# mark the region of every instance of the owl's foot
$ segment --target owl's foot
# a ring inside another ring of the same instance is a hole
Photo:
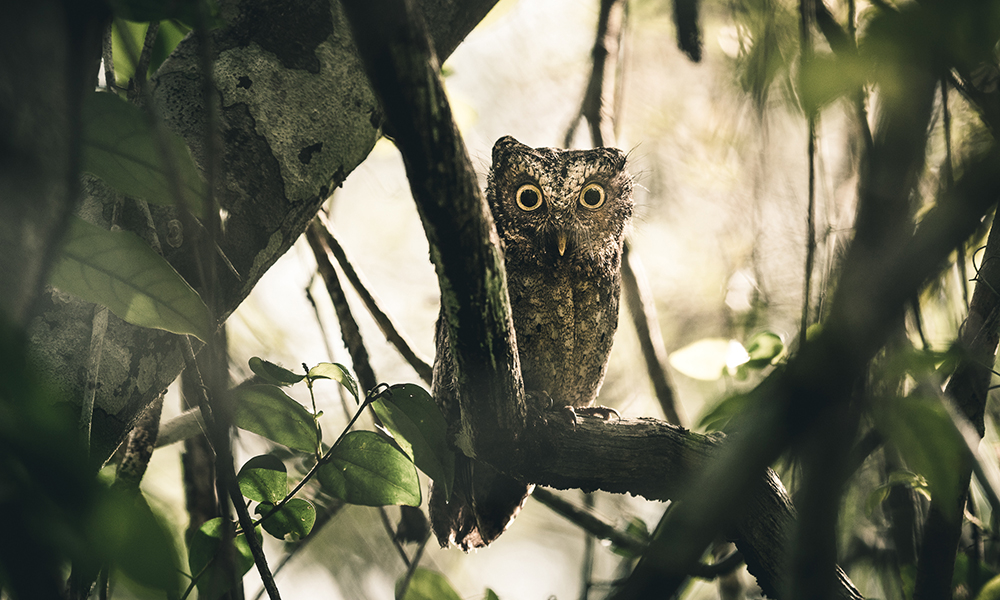
[[[606,421],[610,421],[613,419],[617,421],[621,421],[621,416],[614,408],[602,406],[595,406],[591,407],[578,407],[574,409],[576,415],[595,417],[600,418]]]

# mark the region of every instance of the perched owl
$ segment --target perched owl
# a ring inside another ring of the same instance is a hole
[[[502,243],[517,346],[526,393],[535,398],[551,398],[554,408],[591,406],[603,381],[618,318],[621,260],[625,229],[633,212],[632,185],[624,152],[613,148],[573,151],[545,148],[530,148],[508,136],[496,141],[486,195]],[[450,499],[438,487],[433,488],[430,503],[432,527],[442,547],[454,542],[464,549],[487,546],[505,530],[522,506],[532,487],[459,454],[456,461],[455,482]],[[439,319],[436,338],[437,352],[434,368],[433,392],[452,423],[458,419],[455,379],[445,319]]]

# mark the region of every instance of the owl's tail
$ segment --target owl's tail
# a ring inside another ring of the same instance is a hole
[[[502,534],[510,525],[523,506],[533,487],[502,474],[487,465],[458,454],[456,458],[454,483],[450,499],[446,498],[444,490],[435,484],[432,489],[429,507],[432,528],[441,546],[446,547],[453,543],[466,551],[487,546]]]

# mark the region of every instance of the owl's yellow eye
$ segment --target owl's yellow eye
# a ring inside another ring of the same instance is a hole
[[[582,206],[589,209],[598,209],[605,203],[605,192],[602,186],[596,183],[589,183],[581,192],[579,201]]]
[[[515,197],[516,204],[523,210],[528,212],[533,211],[541,207],[543,202],[542,194],[540,190],[536,185],[530,184],[524,184],[518,188]]]

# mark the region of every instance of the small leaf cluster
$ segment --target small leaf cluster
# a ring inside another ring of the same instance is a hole
[[[311,500],[296,496],[310,478],[315,478],[322,493],[347,503],[370,506],[396,505],[419,506],[422,498],[417,469],[432,477],[437,484],[451,489],[455,458],[446,441],[446,423],[435,402],[422,387],[411,384],[380,386],[362,397],[355,379],[347,368],[337,363],[321,363],[300,374],[255,357],[248,362],[259,383],[239,386],[229,392],[235,426],[259,435],[313,462],[312,469],[295,485],[291,487],[286,463],[274,452],[253,457],[244,463],[237,474],[238,487],[247,501],[255,503],[255,535],[260,536],[262,531],[282,541],[295,542],[309,535],[316,521],[316,508]],[[227,536],[232,543],[239,574],[245,573],[254,565],[245,538],[234,522],[227,524],[217,519],[205,523],[188,542],[192,587],[198,586],[200,597],[214,598],[228,591],[216,562],[220,545]],[[360,404],[358,414],[330,447],[323,445],[319,411],[315,410],[314,386],[323,379],[337,381]],[[418,570],[407,590],[406,598],[422,598],[427,590],[440,589],[440,582]],[[369,404],[378,418],[383,432],[348,430]],[[288,395],[282,388],[305,381],[313,398],[312,412]]]

